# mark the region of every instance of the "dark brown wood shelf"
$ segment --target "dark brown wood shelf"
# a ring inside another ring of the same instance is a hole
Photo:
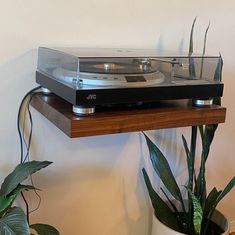
[[[70,137],[74,138],[75,137],[90,136],[139,131],[169,128],[191,126],[220,123],[225,122],[226,108],[215,105],[201,108],[192,106],[185,101],[175,102],[168,102],[160,103],[154,107],[145,107],[131,108],[119,110],[99,110],[93,115],[82,117],[75,116],[72,112],[72,105],[55,95],[48,95],[36,94],[32,100],[32,106],[58,127],[61,130]]]

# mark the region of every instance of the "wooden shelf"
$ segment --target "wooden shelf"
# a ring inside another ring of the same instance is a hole
[[[221,123],[225,122],[226,108],[215,105],[201,108],[197,107],[193,107],[185,101],[175,102],[166,102],[155,105],[155,107],[135,108],[131,108],[119,110],[113,110],[109,109],[105,110],[99,110],[93,115],[82,117],[75,116],[72,112],[72,105],[55,95],[48,95],[36,94],[32,100],[32,106],[58,127],[61,130],[70,137],[74,138],[75,137],[89,136],[109,134],[129,132],[158,129],[210,124]]]

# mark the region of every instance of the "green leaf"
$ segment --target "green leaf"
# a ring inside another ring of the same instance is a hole
[[[194,58],[192,57],[191,57],[193,53],[193,37],[194,27],[197,17],[195,17],[191,28],[190,37],[189,52],[189,77],[192,79],[196,77],[195,66],[194,62]]]
[[[218,191],[215,189],[214,188],[208,196],[207,201],[208,204],[206,209],[205,207],[205,213],[206,213],[204,217],[204,230],[202,234],[205,235],[207,234],[207,230],[209,225],[209,222],[214,212],[216,207],[221,200],[230,192],[235,185],[235,177],[233,177],[227,185],[223,191],[216,192]]]
[[[201,227],[203,215],[203,213],[200,203],[196,197],[193,193],[193,192],[189,190],[191,199],[193,203],[193,209],[194,207],[193,214],[193,219],[194,227],[196,234],[200,234],[201,232]]]
[[[38,224],[34,224],[30,225],[30,228],[36,231],[38,235],[58,235],[60,234],[57,229],[50,225],[46,224],[42,224],[36,223]]]
[[[13,207],[15,208],[11,208],[0,220],[0,234],[9,235],[30,235],[30,233],[28,224],[27,219],[22,209],[17,207]]]
[[[1,215],[12,205],[14,201],[17,197],[21,191],[26,190],[31,190],[31,189],[35,190],[37,189],[33,186],[31,185],[21,185],[19,184],[16,189],[12,191],[12,193],[6,196],[1,196],[0,194],[0,215]]]
[[[197,190],[196,195],[200,200],[202,206],[204,207],[206,198],[206,187],[205,172],[206,168],[205,166],[207,159],[209,155],[210,147],[214,138],[215,132],[218,126],[218,124],[210,124],[212,125],[207,125],[204,127],[199,127],[201,138],[202,143],[202,147],[201,162],[200,169],[197,181]]]
[[[223,64],[223,60],[220,54],[220,57],[218,61],[214,76],[214,81],[221,81],[222,75]]]
[[[200,78],[202,78],[203,73],[204,61],[204,57],[206,50],[206,44],[208,31],[210,26],[210,21],[206,29],[204,37],[203,50],[202,56],[203,56],[201,61],[201,65]]]
[[[2,214],[3,215],[5,211],[6,211],[8,207],[10,207],[14,200],[12,199],[12,195],[11,197],[7,197],[3,196],[0,195],[0,218]]]
[[[167,189],[175,199],[182,202],[182,198],[180,190],[177,184],[169,165],[166,159],[158,147],[145,135],[145,136],[147,143],[149,149],[150,157],[153,167],[157,174],[160,178]]]
[[[208,218],[208,216],[215,207],[216,206],[216,202],[219,196],[222,191],[216,191],[218,190],[214,187],[208,195],[207,199],[206,200],[205,206],[203,210],[203,216],[206,221]]]
[[[46,167],[52,163],[53,162],[45,161],[31,161],[29,162],[23,163],[18,165],[14,170],[14,171],[7,176],[2,184],[0,191],[0,195],[5,196],[9,194],[23,181],[29,177],[29,176],[43,168]]]
[[[188,183],[187,188],[192,191],[193,191],[193,181],[194,179],[196,183],[195,169],[194,171],[195,159],[196,144],[197,136],[197,126],[192,126],[191,137],[191,141],[190,152],[185,138],[183,135],[182,138],[184,147],[187,157],[188,176]],[[193,207],[191,198],[188,191],[188,230],[191,232],[189,233],[193,233]],[[195,189],[196,191],[196,186]]]
[[[204,36],[203,50],[203,57],[205,55],[206,49],[206,44],[208,31],[210,27],[210,21],[206,29]]]
[[[142,169],[143,174],[144,178],[149,194],[154,210],[156,217],[163,223],[169,227],[177,231],[179,231],[179,227],[178,222],[176,216],[169,207],[155,191],[153,188],[145,169]]]
[[[192,55],[193,51],[193,36],[194,28],[197,17],[195,17],[193,21],[193,23],[191,27],[190,38],[189,51],[189,55]]]
[[[172,200],[171,200],[167,194],[161,186],[160,188],[166,198],[168,202],[171,206],[176,214],[177,213],[179,212]]]
[[[217,200],[217,204],[230,192],[235,185],[235,177],[233,177],[224,189],[219,196]]]

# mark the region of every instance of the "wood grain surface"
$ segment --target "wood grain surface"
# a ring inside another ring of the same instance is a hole
[[[32,106],[47,118],[61,130],[70,137],[76,137],[100,135],[148,130],[168,128],[191,126],[207,124],[221,123],[225,122],[226,108],[220,106],[214,105],[202,108],[194,107],[185,100],[181,101],[163,102],[152,105],[148,105],[137,107],[122,107],[121,109],[117,107],[111,108],[97,108],[95,114],[81,117],[74,115],[72,111],[72,105],[64,100],[55,95],[50,95],[36,94],[32,100]]]

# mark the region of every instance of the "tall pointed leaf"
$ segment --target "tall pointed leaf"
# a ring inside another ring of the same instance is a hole
[[[213,196],[213,202],[210,202],[211,206],[210,204],[211,207],[207,209],[206,213],[208,213],[207,219],[206,217],[205,220],[205,225],[204,230],[202,234],[202,235],[206,235],[207,234],[207,230],[209,225],[209,222],[214,212],[216,207],[221,200],[230,192],[235,185],[235,177],[233,177],[224,189],[225,190],[217,192],[217,195],[214,191],[213,193],[214,195],[210,196],[212,197]],[[208,197],[209,199],[209,196]]]
[[[30,225],[30,228],[36,231],[38,235],[59,235],[59,233],[57,229],[50,225],[46,224],[42,224],[36,223],[38,224],[34,224]]]
[[[221,81],[222,76],[223,62],[222,56],[220,54],[220,57],[218,61],[216,69],[214,75],[214,81]]]
[[[145,135],[145,136],[147,143],[149,149],[150,157],[153,167],[157,174],[160,178],[167,189],[176,200],[181,201],[182,201],[182,198],[180,190],[177,184],[169,165],[165,157],[158,147]]]
[[[191,27],[190,36],[189,52],[190,57],[191,56],[193,52],[193,38],[194,28],[197,17],[195,17],[193,21],[193,23]]]
[[[190,152],[185,138],[182,134],[182,138],[184,147],[187,157],[188,176],[188,183],[187,188],[191,191],[193,191],[193,183],[194,179],[195,177],[196,178],[195,173],[194,171],[195,159],[196,144],[197,136],[197,126],[193,126],[192,128],[191,135],[191,141]],[[192,201],[190,196],[190,192],[188,192],[188,229],[192,234],[193,232],[193,208]],[[195,180],[196,183],[196,179]]]
[[[224,189],[219,196],[217,200],[217,204],[230,192],[235,185],[235,177],[233,177]]]
[[[30,233],[28,223],[25,215],[22,209],[20,208],[15,207],[11,209],[0,219],[0,234],[9,235],[30,235]]]
[[[206,220],[208,219],[208,215],[210,214],[211,210],[215,208],[216,204],[216,202],[219,196],[222,191],[219,191],[214,187],[208,195],[208,197],[207,197],[204,209],[203,209],[205,221]]]
[[[18,165],[13,171],[12,173],[11,173],[7,176],[2,184],[0,191],[0,195],[5,196],[12,192],[18,185],[19,184],[26,179],[31,175],[36,172],[43,168],[44,168],[51,164],[53,162],[45,161],[32,161],[24,163]]]
[[[176,216],[169,207],[155,191],[153,188],[145,169],[142,169],[143,174],[144,178],[149,194],[154,210],[156,217],[163,223],[169,227],[177,231],[179,231],[179,227],[178,222]]]
[[[201,232],[201,227],[203,215],[203,213],[200,203],[196,197],[191,190],[189,190],[191,199],[193,203],[193,209],[194,207],[193,216],[194,229],[196,233],[196,234],[200,234]]]
[[[191,28],[190,37],[189,52],[189,77],[193,79],[194,78],[196,77],[195,66],[194,62],[194,58],[192,57],[191,57],[193,53],[193,38],[194,28],[197,17],[195,17],[193,21],[193,23]]]
[[[204,61],[204,57],[206,50],[206,44],[208,31],[210,26],[210,21],[206,29],[204,36],[203,50],[202,55],[201,65],[200,78],[202,78],[203,73]]]

